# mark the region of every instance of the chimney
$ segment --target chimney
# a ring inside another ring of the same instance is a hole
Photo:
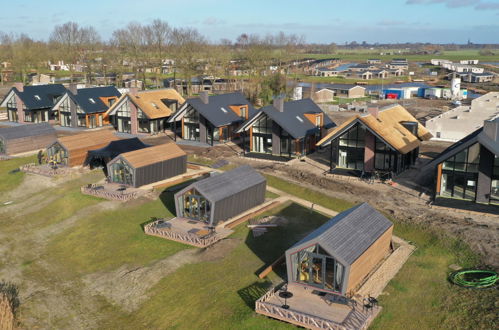
[[[208,91],[202,91],[199,93],[199,97],[201,101],[205,104],[208,104],[209,102],[209,100]]]
[[[284,98],[280,96],[279,97],[275,97],[273,101],[273,106],[280,112],[284,112]]]
[[[15,84],[14,82],[14,86],[19,92],[23,92],[24,90],[24,84],[21,82],[16,82]]]
[[[136,87],[130,87],[129,90],[129,94],[133,96],[136,96],[138,93],[138,88]]]
[[[369,105],[367,109],[368,113],[374,117],[374,118],[378,118],[379,111],[379,107],[374,105]]]
[[[499,142],[499,117],[496,117],[496,118],[492,120],[488,120],[484,121],[483,132],[490,138],[495,142]]]
[[[77,95],[77,84],[75,83],[70,83],[68,87],[68,89],[73,95]]]

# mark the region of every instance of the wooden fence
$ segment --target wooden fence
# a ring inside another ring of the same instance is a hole
[[[194,234],[183,232],[177,231],[173,229],[166,227],[159,227],[158,225],[164,222],[166,220],[160,219],[144,226],[144,230],[146,234],[159,237],[168,239],[202,248],[206,247],[216,242],[220,239],[215,232],[205,237],[200,237]]]

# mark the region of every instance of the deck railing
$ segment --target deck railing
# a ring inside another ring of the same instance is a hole
[[[138,195],[137,192],[117,192],[109,191],[105,190],[102,185],[94,184],[89,184],[91,185],[81,187],[81,192],[84,194],[90,195],[111,200],[122,201],[126,201],[137,198]]]
[[[194,234],[178,231],[174,229],[165,226],[159,227],[158,225],[165,223],[165,220],[160,219],[145,225],[144,229],[145,233],[151,235],[177,241],[199,247],[203,248],[208,246],[214,243],[220,239],[215,232],[205,237],[200,237]]]
[[[34,163],[30,163],[28,164],[22,165],[19,169],[24,172],[29,173],[42,175],[52,177],[58,175],[69,174],[71,170],[71,169],[66,167],[62,167],[52,168],[46,165],[39,165]]]
[[[276,293],[279,290],[278,287],[274,287],[255,302],[255,308],[256,312],[267,316],[272,317],[295,324],[314,329],[343,330],[347,328],[342,325],[330,320],[328,320],[302,312],[289,309],[285,309],[278,305],[268,302]]]

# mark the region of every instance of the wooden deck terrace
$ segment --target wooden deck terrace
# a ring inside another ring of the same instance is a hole
[[[292,324],[310,329],[327,329],[331,330],[358,329],[366,329],[370,323],[380,311],[381,307],[375,306],[366,310],[362,302],[337,296],[339,298],[333,302],[327,300],[325,296],[318,295],[316,291],[312,288],[307,288],[297,285],[289,285],[286,289],[294,295],[290,298],[286,299],[280,297],[279,293],[283,289],[274,288],[267,292],[266,294],[256,301],[256,312],[263,315],[284,321]],[[288,310],[282,307],[284,304],[289,305]],[[327,298],[333,297],[330,294]]]
[[[202,248],[207,247],[232,234],[233,230],[219,226],[210,229],[205,223],[185,218],[177,217],[169,220],[160,219],[146,225],[144,228],[146,234],[159,237]]]
[[[140,189],[132,187],[124,186],[120,184],[114,183],[105,183],[103,184],[91,184],[81,187],[81,192],[84,194],[116,201],[127,201],[138,198],[148,193],[148,190]]]
[[[52,167],[51,165],[47,164],[43,164],[39,165],[34,163],[30,163],[20,166],[20,170],[26,173],[36,174],[45,176],[49,177],[53,177],[61,175],[65,176],[78,173],[81,174],[86,170],[83,168],[73,168],[65,166]]]

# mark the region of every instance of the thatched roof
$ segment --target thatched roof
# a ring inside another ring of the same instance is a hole
[[[420,146],[421,142],[429,140],[432,136],[430,132],[422,125],[403,107],[397,104],[384,109],[380,110],[377,118],[370,114],[362,116],[357,114],[331,131],[322,139],[316,145],[321,146],[327,145],[350,127],[359,122],[363,124],[387,143],[396,150],[403,154],[411,151]],[[417,136],[411,133],[407,128],[401,124],[405,122],[416,122],[418,127],[417,130]]]

